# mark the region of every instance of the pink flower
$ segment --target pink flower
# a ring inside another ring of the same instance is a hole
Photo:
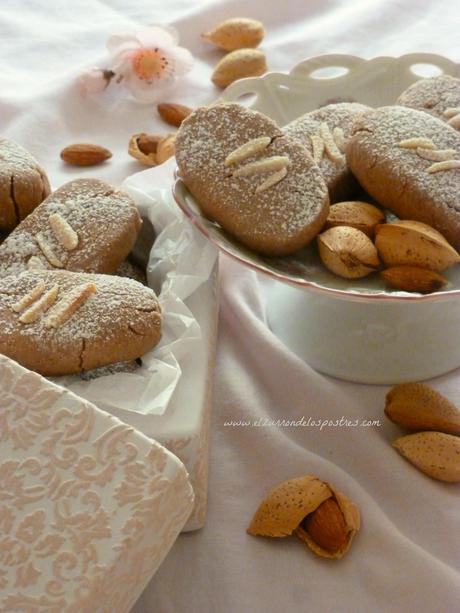
[[[175,29],[168,26],[152,25],[141,30],[134,35],[114,36],[110,37],[107,43],[107,47],[111,55],[111,69],[116,75],[116,83],[120,82],[126,86],[134,97],[143,102],[152,102],[163,85],[172,81],[175,77],[184,75],[191,69],[193,62],[191,53],[185,48],[178,46],[178,35]]]
[[[87,94],[99,93],[106,89],[114,75],[113,71],[100,69],[93,69],[80,75],[78,82],[80,93],[84,98]]]

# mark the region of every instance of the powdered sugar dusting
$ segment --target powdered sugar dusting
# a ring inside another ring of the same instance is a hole
[[[25,173],[31,170],[39,172],[43,172],[41,168],[36,161],[27,150],[15,142],[4,138],[0,138],[0,174],[4,174],[6,171],[6,167],[9,167],[9,172],[20,173]]]
[[[147,314],[154,312],[158,314],[158,325],[160,325],[159,306],[153,291],[133,280],[109,275],[58,272],[47,272],[23,273],[17,277],[6,277],[0,280],[0,311],[3,315],[1,336],[5,339],[9,337],[13,338],[19,334],[33,337],[38,346],[45,342],[61,346],[64,352],[66,346],[73,346],[82,339],[93,342],[105,342],[118,337],[122,328],[137,327]],[[45,292],[49,291],[57,284],[59,288],[59,297],[70,296],[76,287],[94,283],[97,291],[91,294],[69,318],[56,328],[49,328],[46,324],[46,317],[41,317],[29,325],[18,325],[18,317],[13,310],[13,305],[37,286],[38,279],[45,281]]]
[[[52,269],[53,265],[45,256],[37,241],[37,235],[43,244],[47,245],[58,261],[62,262],[67,270],[80,270],[79,263],[84,259],[87,272],[96,272],[100,270],[107,248],[118,236],[121,228],[134,223],[138,215],[133,202],[127,194],[115,190],[105,183],[94,179],[80,179],[66,184],[51,195],[30,214],[6,239],[0,246],[0,277],[12,274],[18,274],[27,269],[28,260],[35,255],[46,269]],[[59,215],[68,223],[79,238],[78,248],[70,252],[58,241],[48,219],[55,214]]]
[[[439,76],[420,80],[415,83],[399,96],[396,104],[424,111],[442,119],[448,122],[449,118],[445,114],[446,110],[451,108],[460,107],[460,79],[452,77],[448,75],[441,75]]]
[[[341,148],[343,148],[351,134],[352,124],[357,114],[366,111],[370,107],[357,103],[339,103],[328,105],[307,113],[288,124],[282,129],[286,134],[294,138],[309,150],[311,154],[318,158],[317,146],[314,141],[320,134],[322,123],[326,125],[333,134],[336,128],[340,128],[343,132],[341,140]],[[335,160],[328,157],[321,152],[321,158],[319,158],[319,165],[328,186],[334,183],[340,176],[348,173],[344,155]]]
[[[307,152],[292,139],[284,137],[274,122],[256,111],[249,110],[237,104],[223,104],[197,110],[183,122],[176,140],[176,157],[182,178],[207,215],[218,221],[230,232],[234,233],[242,240],[275,239],[280,236],[295,237],[319,217],[327,205],[326,189],[320,173]],[[251,176],[235,176],[235,171],[246,165],[273,156],[284,156],[289,158],[286,176],[268,189],[256,193],[257,186],[267,179],[272,171]],[[271,142],[264,150],[235,164],[230,168],[224,164],[230,154],[249,141],[270,136]]]
[[[418,155],[416,149],[401,148],[398,143],[405,140],[416,138],[431,139],[437,150],[454,149],[460,158],[460,134],[438,119],[424,112],[400,106],[388,106],[368,112],[357,120],[354,130],[355,135],[350,143],[352,147],[352,155],[348,157],[353,170],[365,187],[380,203],[396,213],[407,217],[407,210],[410,206],[413,217],[434,226],[455,246],[460,244],[460,172],[457,170],[435,173],[426,172],[433,162]],[[386,185],[375,182],[373,188],[369,176],[376,168],[386,176]],[[401,201],[405,201],[405,206],[401,208]]]

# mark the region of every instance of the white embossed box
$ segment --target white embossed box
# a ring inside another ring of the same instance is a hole
[[[146,261],[137,263],[146,266],[149,284],[159,296],[163,314],[163,338],[159,345],[142,359],[143,367],[131,373],[113,373],[87,381],[77,377],[54,379],[57,384],[67,386],[71,391],[158,441],[178,457],[187,468],[195,496],[194,509],[183,529],[189,531],[202,528],[205,522],[207,506],[211,408],[211,392],[218,317],[218,273],[217,250],[188,223],[172,198],[171,187],[175,165],[172,159],[164,164],[129,177],[122,186],[134,199],[144,220],[152,223],[156,236],[153,247],[141,236],[135,249],[139,261],[146,256]],[[169,379],[161,368],[167,365],[178,375],[174,380]],[[139,373],[143,374],[146,385],[139,383]]]
[[[68,391],[23,368],[4,356],[0,356],[0,385],[2,390],[0,413],[0,611],[28,613],[125,613],[129,611],[171,547],[193,508],[193,493],[185,468],[179,460],[159,444]]]

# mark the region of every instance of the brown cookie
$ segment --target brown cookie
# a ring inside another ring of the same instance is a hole
[[[357,103],[345,103],[330,104],[305,114],[291,122],[283,128],[283,132],[293,138],[306,147],[320,168],[328,188],[331,203],[338,202],[349,198],[356,194],[359,188],[356,181],[347,166],[344,152],[346,143],[351,133],[352,124],[358,114],[370,109],[367,106]]]
[[[113,273],[129,253],[134,244],[141,222],[136,206],[130,196],[97,179],[79,179],[66,184],[52,194],[27,217],[7,238],[0,246],[0,277],[20,273],[26,270],[49,269],[61,269],[80,272]]]
[[[400,106],[389,106],[369,111],[358,118],[353,129],[353,134],[346,148],[347,162],[360,183],[373,198],[401,218],[421,221],[435,228],[458,250],[460,246],[460,134],[440,120],[424,112]]]
[[[26,149],[14,142],[0,137],[0,231],[10,231],[50,194],[50,187],[48,179],[44,170]]]
[[[441,75],[427,79],[422,79],[416,82],[401,94],[397,100],[396,104],[424,111],[433,115],[445,121],[455,129],[460,130],[460,79],[447,75]]]
[[[214,220],[243,243],[256,251],[270,255],[286,255],[299,249],[312,240],[322,227],[328,212],[328,200],[327,189],[320,172],[306,149],[293,139],[283,134],[273,121],[261,114],[236,104],[221,104],[196,110],[181,124],[176,141],[176,157],[182,179],[199,203],[205,215]]]
[[[117,269],[115,273],[118,276],[133,279],[146,286],[147,282],[145,270],[128,259],[124,260]]]
[[[16,277],[0,278],[0,352],[17,361],[25,367],[47,376],[71,374],[117,362],[136,359],[156,345],[161,338],[161,318],[160,309],[154,291],[132,280],[109,275],[74,273],[62,271],[46,271],[42,272],[26,272]]]

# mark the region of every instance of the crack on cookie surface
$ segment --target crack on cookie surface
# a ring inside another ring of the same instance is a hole
[[[20,219],[20,215],[18,203],[16,201],[14,193],[14,175],[12,172],[10,179],[10,197],[11,201],[13,204],[15,219],[15,224],[19,223]]]

